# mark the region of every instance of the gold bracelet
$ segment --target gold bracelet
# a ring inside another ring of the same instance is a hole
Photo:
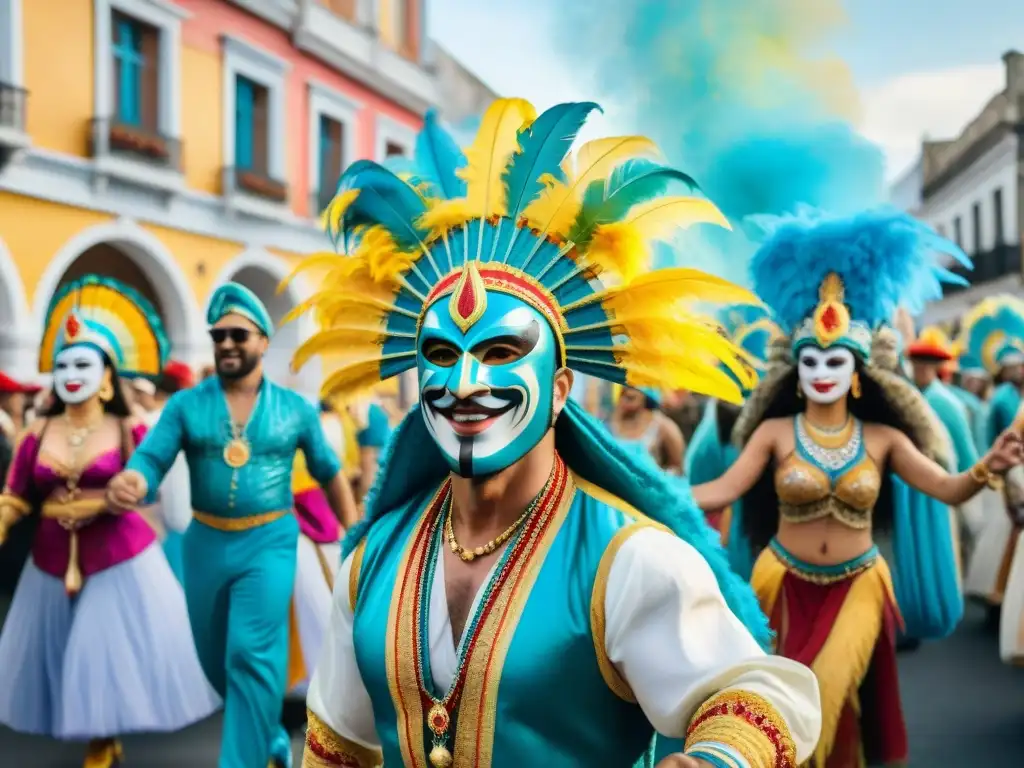
[[[982,460],[976,463],[968,472],[969,477],[976,483],[981,486],[986,486],[991,489],[998,490],[1001,486],[1000,478],[994,474],[985,462]]]

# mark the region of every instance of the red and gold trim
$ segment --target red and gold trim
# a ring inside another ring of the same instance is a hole
[[[478,268],[474,262],[469,262],[461,272],[450,298],[449,303],[449,312],[452,319],[464,334],[485,314],[487,304],[486,289]]]
[[[785,720],[765,698],[749,691],[729,690],[713,696],[700,707],[688,727],[685,743],[686,749],[699,742],[712,742],[725,745],[737,751],[749,765],[777,768],[796,768],[796,747]]]
[[[307,732],[302,764],[302,768],[377,768],[383,764],[381,751],[367,748],[338,734],[321,720],[311,711],[307,709]]]
[[[467,671],[457,725],[454,754],[457,766],[486,766],[492,764],[498,704],[499,684],[503,666],[521,616],[543,564],[574,502],[576,489],[562,459],[556,459],[558,472],[550,490],[521,539],[523,550],[513,563],[507,580],[498,592],[488,613],[481,621],[477,641],[470,649],[466,665]]]

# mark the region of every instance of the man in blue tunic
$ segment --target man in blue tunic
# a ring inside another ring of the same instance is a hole
[[[228,283],[216,290],[206,316],[215,350],[216,374],[194,388],[172,396],[159,421],[129,461],[125,471],[110,482],[109,495],[114,505],[130,508],[157,489],[180,451],[184,451],[190,473],[194,516],[183,543],[183,580],[200,661],[210,682],[226,701],[219,768],[286,768],[292,764],[288,735],[279,723],[286,684],[289,643],[289,610],[295,574],[298,524],[292,513],[291,473],[296,449],[303,450],[311,474],[322,485],[337,516],[351,502],[335,452],[327,445],[316,409],[298,394],[273,384],[264,377],[263,360],[273,328],[269,313],[256,296],[240,284]]]
[[[323,654],[310,686],[305,768],[394,766],[507,768],[652,765],[656,732],[680,740],[680,750],[659,765],[793,768],[811,755],[820,731],[820,705],[815,677],[804,665],[765,654],[766,624],[749,586],[729,570],[726,558],[683,483],[627,451],[569,395],[575,371],[633,387],[670,386],[737,400],[741,389],[705,353],[747,378],[736,348],[679,302],[754,299],[748,292],[692,269],[666,269],[646,275],[644,211],[659,210],[660,229],[682,221],[724,223],[716,208],[702,198],[663,195],[663,185],[638,185],[629,198],[607,206],[608,190],[631,186],[631,177],[687,178],[633,154],[651,155],[654,146],[642,139],[601,140],[581,147],[576,165],[565,154],[593,104],[561,104],[538,117],[526,101],[503,98],[491,107],[465,156],[428,115],[408,182],[367,160],[347,169],[328,215],[331,236],[349,252],[345,258],[319,257],[329,288],[312,300],[324,330],[293,361],[333,347],[349,357],[327,380],[327,393],[344,396],[415,367],[420,400],[397,429],[384,456],[365,520],[347,536]],[[586,196],[571,190],[589,182]]]

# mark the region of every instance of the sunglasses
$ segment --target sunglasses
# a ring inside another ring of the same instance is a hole
[[[240,345],[246,343],[250,337],[251,331],[247,329],[234,327],[230,328],[216,328],[210,329],[209,334],[214,344],[218,345],[223,343],[229,339],[234,343]]]

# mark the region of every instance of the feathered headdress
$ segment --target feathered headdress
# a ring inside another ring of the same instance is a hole
[[[1008,295],[1001,295],[984,299],[964,315],[956,344],[959,352],[959,365],[961,373],[996,376],[1002,366],[1024,354],[1024,305],[1018,298]]]
[[[115,279],[91,274],[64,285],[54,296],[49,306],[39,360],[39,371],[45,373],[52,372],[55,356],[65,347],[75,344],[91,344],[104,353],[122,376],[155,378],[160,374],[168,357],[170,345],[159,315],[153,305],[135,289]]]
[[[942,284],[968,284],[941,264],[937,258],[945,254],[969,269],[972,262],[961,249],[909,215],[890,209],[877,209],[839,220],[815,215],[774,220],[774,231],[753,257],[751,265],[754,290],[775,313],[785,330],[790,333],[794,351],[808,342],[824,348],[842,344],[866,360],[870,356],[872,332],[882,324],[890,321],[900,303],[913,313],[919,312],[927,301],[942,297]]]
[[[337,369],[324,382],[325,394],[347,395],[415,367],[418,327],[429,305],[447,299],[454,318],[468,324],[482,312],[488,289],[511,293],[544,314],[554,331],[561,363],[587,375],[634,387],[683,388],[739,402],[741,388],[715,364],[720,361],[743,382],[750,380],[737,348],[691,310],[690,302],[757,302],[751,293],[701,271],[679,268],[648,271],[652,242],[667,240],[681,228],[704,222],[729,227],[718,208],[702,196],[667,194],[672,183],[696,186],[687,175],[661,164],[652,141],[636,136],[591,140],[569,158],[574,138],[596,103],[571,103],[555,106],[539,116],[527,101],[501,98],[487,110],[473,143],[464,154],[430,114],[417,141],[415,161],[393,172],[372,161],[357,161],[342,175],[336,197],[324,215],[329,234],[345,258],[329,254],[314,256],[298,269],[324,269],[322,289],[288,316],[313,310],[322,330],[297,350],[292,364],[297,370],[313,355],[329,353]],[[711,352],[713,363],[694,351]]]
[[[752,365],[760,369],[767,360],[771,343],[783,333],[774,320],[770,311],[766,307],[752,306],[730,306],[718,312],[718,320],[724,334],[746,353]]]

